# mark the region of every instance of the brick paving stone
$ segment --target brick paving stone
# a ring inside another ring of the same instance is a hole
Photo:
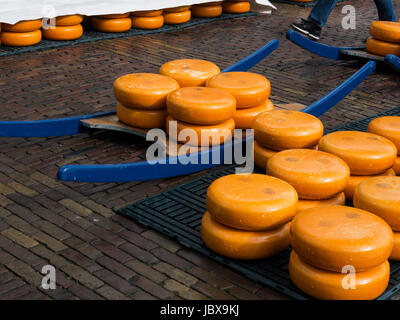
[[[139,290],[133,294],[132,297],[135,300],[157,300],[156,298],[149,294],[144,291],[140,290]]]
[[[125,243],[118,248],[122,249],[130,255],[148,264],[153,264],[158,262],[159,260],[150,252],[144,250],[130,243]]]
[[[153,241],[168,250],[172,252],[177,252],[180,248],[181,250],[181,245],[175,241],[157,232],[152,230],[149,230],[142,233],[141,232],[141,236],[142,236]]]
[[[122,231],[117,234],[124,239],[134,244],[143,249],[147,250],[151,250],[159,246],[158,245],[158,244],[150,240],[146,240],[150,238],[138,234],[127,230]]]
[[[96,262],[105,268],[118,275],[126,280],[128,280],[132,278],[137,274],[131,270],[118,262],[108,257],[104,256],[102,256],[96,260]]]
[[[85,217],[91,214],[92,212],[93,211],[87,208],[71,199],[63,199],[58,202],[68,209],[76,213],[77,214]]]
[[[184,299],[191,300],[205,300],[208,298],[207,297],[200,293],[191,289],[188,287],[172,279],[165,280],[164,287],[167,289],[173,292],[175,292],[181,297]]]
[[[207,283],[203,282],[199,282],[194,285],[193,286],[194,289],[214,300],[235,300],[236,298],[231,295],[227,294],[226,292],[222,291]]]
[[[67,289],[73,293],[73,294],[81,299],[86,300],[103,300],[103,298],[102,297],[91,290],[79,284],[74,284]]]
[[[66,249],[67,248],[63,243],[48,235],[42,232],[38,232],[33,235],[34,238],[41,243],[44,244],[50,249],[56,252],[58,252]]]
[[[153,250],[152,251],[152,252],[155,256],[164,261],[176,267],[181,269],[186,270],[192,267],[193,266],[190,262],[185,260],[170,252],[162,248],[157,248]]]
[[[161,263],[154,265],[154,268],[159,271],[166,274],[169,277],[174,279],[189,287],[195,284],[198,280],[194,277],[189,274],[171,266],[171,265],[161,262]]]
[[[1,295],[0,296],[0,300],[9,300],[18,299],[23,296],[31,292],[32,291],[32,287],[28,285],[22,285],[24,286],[19,286],[19,287],[9,291],[8,292]]]
[[[103,281],[112,287],[123,293],[127,295],[133,294],[136,290],[136,287],[131,284],[112,272],[105,269],[101,269],[93,274],[95,275]]]
[[[30,284],[36,287],[40,286],[43,276],[27,264],[23,262],[18,260],[15,260],[5,265],[7,268],[17,275],[22,278]]]
[[[175,296],[172,292],[165,289],[159,285],[148,279],[141,276],[138,276],[133,279],[132,278],[132,283],[136,286],[142,289],[152,295],[158,298],[163,300],[172,298]]]
[[[58,268],[59,268],[69,263],[67,260],[58,254],[42,245],[40,245],[33,248],[32,247],[32,252],[33,252],[37,255],[45,259],[52,265]]]
[[[130,299],[120,292],[109,286],[106,285],[96,290],[96,292],[105,298],[109,300],[128,300]]]
[[[89,272],[92,273],[101,269],[103,268],[97,264],[77,251],[74,250],[70,248],[67,249],[63,251],[62,251],[61,255],[70,261],[79,266],[85,269]]]
[[[104,284],[103,281],[102,281],[97,278],[93,276],[82,268],[72,264],[68,264],[60,268],[61,270],[70,276],[74,279],[78,281],[82,284],[90,289],[95,289],[100,287]]]
[[[19,183],[15,182],[12,182],[7,185],[16,191],[28,197],[30,197],[34,196],[38,194],[36,191],[26,187],[23,185]]]
[[[127,262],[125,265],[137,273],[151,280],[156,283],[160,283],[166,279],[166,276],[156,270],[150,266],[146,265],[148,264],[143,263],[138,260],[134,259]]]
[[[9,239],[14,242],[26,248],[31,248],[39,244],[39,243],[30,237],[13,228],[9,228],[1,232],[1,234]]]
[[[120,249],[106,242],[97,240],[92,243],[92,244],[95,248],[99,250],[106,255],[122,263],[124,263],[132,259],[132,257],[128,254]]]

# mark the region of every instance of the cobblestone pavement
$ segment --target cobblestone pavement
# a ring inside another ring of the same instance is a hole
[[[79,183],[60,183],[55,179],[57,170],[61,165],[73,163],[110,163],[138,161],[144,158],[146,143],[141,139],[122,134],[98,131],[88,134],[47,139],[0,138],[0,299],[280,299],[284,297],[231,271],[155,232],[113,213],[113,210],[190,180],[205,173],[178,178],[143,182],[97,184]],[[311,55],[287,41],[284,37],[289,25],[297,16],[305,17],[310,10],[290,5],[277,4],[278,13],[218,22],[169,33],[109,40],[46,51],[0,58],[0,118],[9,120],[50,118],[109,110],[116,106],[112,91],[112,82],[116,77],[133,72],[156,72],[162,63],[173,58],[194,57],[208,59],[226,67],[255,50],[271,39],[278,38],[282,46],[266,60],[252,70],[267,75],[272,84],[272,102],[277,103],[296,102],[308,104],[322,96],[357,70],[363,64],[355,62],[337,62]],[[399,75],[383,67],[371,76],[341,103],[322,117],[327,129],[345,122],[360,119],[400,105]],[[368,35],[368,27],[371,20],[376,18],[375,6],[371,0],[351,1],[357,8],[357,30],[349,32],[341,29],[341,7],[349,2],[341,3],[335,10],[324,32],[322,41],[329,44],[346,45],[362,44]],[[44,290],[39,287],[42,277],[39,270],[46,264],[53,264],[57,270],[57,290]],[[400,14],[400,7],[397,3],[396,11]]]

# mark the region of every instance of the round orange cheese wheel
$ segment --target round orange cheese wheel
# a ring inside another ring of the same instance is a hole
[[[120,103],[117,103],[117,115],[120,121],[128,125],[135,127],[147,129],[158,128],[162,128],[165,126],[165,122],[168,115],[167,111],[165,109],[149,110],[137,109],[127,108]]]
[[[212,1],[214,2],[210,2],[199,4],[197,5],[201,6],[209,6],[216,5],[220,5],[224,2],[222,1]]]
[[[330,205],[345,205],[345,199],[346,201],[345,194],[342,192],[337,195],[331,198],[324,200],[309,200],[299,199],[298,204],[298,211],[307,210],[305,209]]]
[[[361,182],[365,180],[377,176],[359,176],[351,175],[348,181],[348,183],[344,191],[347,200],[348,200],[352,201],[356,188]],[[379,175],[382,176],[396,176],[396,174],[393,168],[391,168]]]
[[[249,12],[251,7],[250,3],[247,1],[224,1],[223,4],[223,11],[227,13],[232,13],[236,14]]]
[[[1,23],[3,32],[4,31],[11,32],[17,32],[24,33],[36,31],[42,27],[42,19],[36,19],[38,20],[33,20],[21,21],[13,25],[5,23]]]
[[[375,119],[370,122],[368,128],[368,132],[374,133],[381,136],[385,137],[394,143],[397,149],[398,155],[400,155],[400,116],[387,116],[383,117],[379,117]]]
[[[161,14],[160,16],[150,17],[146,17],[136,16],[132,17],[132,24],[134,28],[143,29],[148,29],[148,30],[161,28],[164,24],[164,18]]]
[[[388,285],[390,276],[390,266],[388,260],[375,267],[359,273],[356,269],[353,277],[347,269],[343,273],[339,273],[322,270],[314,267],[308,264],[294,251],[291,252],[289,263],[289,271],[290,277],[294,284],[301,290],[312,297],[323,300],[371,300],[380,296],[386,289]]]
[[[264,147],[257,143],[257,141],[254,141],[254,163],[259,167],[265,170],[267,165],[267,161],[274,155],[278,152]]]
[[[92,25],[94,29],[103,32],[108,32],[112,33],[125,32],[131,29],[132,25],[132,20],[129,18],[112,19],[108,19],[96,17],[92,17],[91,20]]]
[[[360,183],[357,187],[354,194],[353,203],[355,207],[366,210],[380,217],[388,223],[393,230],[400,231],[400,177],[386,176],[381,176],[368,179]]]
[[[201,230],[202,239],[207,247],[213,251],[223,256],[235,259],[241,259],[248,260],[261,259],[273,256],[287,248],[290,242],[290,230],[289,223],[276,229],[267,231],[247,231],[234,229],[219,223],[206,211],[202,219]]]
[[[319,150],[334,154],[343,159],[349,166],[352,175],[376,175],[385,171],[393,166],[397,156],[397,150],[395,145],[388,139],[375,134],[365,132],[353,131],[337,131],[322,137],[319,143]]]
[[[260,104],[269,98],[271,90],[270,82],[264,76],[249,72],[226,72],[215,76],[209,79],[206,84],[207,87],[217,88],[225,90],[231,93],[236,99],[238,108],[248,108],[256,106]]]
[[[189,10],[185,10],[187,11],[177,12],[170,12],[164,13],[164,19],[166,24],[180,24],[188,22],[191,18],[191,11]]]
[[[252,126],[252,122],[254,121],[255,117],[264,112],[269,111],[274,109],[274,107],[272,103],[268,98],[267,100],[263,102],[259,105],[255,107],[247,108],[243,109],[237,109],[234,117],[236,128],[243,129],[250,129]]]
[[[238,229],[247,230],[264,230],[276,228],[288,222],[293,218],[297,211],[297,202],[298,198],[295,189],[285,182],[279,179],[270,176],[258,174],[235,174],[225,176],[216,180],[208,187],[206,200],[207,209],[213,217],[219,222],[227,226]]]
[[[319,141],[323,134],[323,124],[318,118],[303,112],[288,110],[272,110],[261,114],[255,118],[252,124],[252,128],[254,129],[254,135],[257,142],[266,147],[275,150],[280,150],[300,148],[310,148],[316,145]]]
[[[181,6],[177,7],[169,8],[164,9],[165,12],[175,13],[179,12],[183,12],[189,10],[190,10],[191,6],[190,5],[188,6]]]
[[[170,115],[171,115],[176,119],[187,123],[205,125],[218,124],[232,118],[235,113],[235,100],[233,96],[226,91],[218,89],[201,87],[186,87],[175,91],[168,95],[167,100],[167,109]]]
[[[370,35],[374,38],[382,41],[400,43],[400,23],[398,22],[386,21],[375,21],[371,24],[370,29]]]
[[[126,12],[128,13],[119,14],[115,14],[99,15],[98,17],[106,19],[117,19],[126,18],[130,16],[130,12]]]
[[[400,260],[400,232],[393,232],[394,238],[394,243],[392,252],[389,259],[392,260]]]
[[[159,74],[143,73],[133,73],[135,74],[130,74],[119,77],[114,83],[114,94],[117,100],[122,103],[126,107],[130,108],[149,109],[162,109],[166,107],[166,102],[168,94],[178,89],[180,85],[173,79]]]
[[[193,5],[191,8],[192,14],[193,16],[203,18],[212,18],[217,17],[221,15],[223,10],[221,5],[202,5],[204,6],[197,5]]]
[[[366,46],[366,50],[370,53],[381,56],[385,56],[389,54],[394,54],[392,55],[400,56],[400,43],[397,43],[387,42],[375,39],[371,37],[367,40]]]
[[[133,16],[148,17],[154,17],[162,15],[164,11],[162,10],[151,10],[149,11],[137,11],[132,13]]]
[[[393,169],[398,177],[399,175],[400,177],[400,157],[397,157],[394,166],[393,164]]]
[[[291,244],[296,253],[307,263],[319,268],[330,271],[341,272],[343,267],[350,265],[354,267],[357,271],[361,271],[378,266],[387,260],[392,250],[393,244],[393,234],[389,225],[381,218],[367,211],[356,208],[335,205],[333,206],[327,206],[311,208],[298,212],[292,222],[291,229]]]
[[[83,16],[78,14],[74,15],[70,15],[60,16],[56,18],[56,25],[59,26],[72,26],[80,24],[83,22]]]
[[[219,124],[213,125],[195,125],[179,121],[168,115],[166,122],[166,128],[168,135],[172,134],[170,129],[173,124],[176,128],[177,137],[176,135],[175,140],[185,144],[196,146],[207,146],[218,145],[223,143],[232,139],[233,131],[235,127],[235,123],[233,119],[228,120]]]
[[[209,78],[220,73],[220,68],[213,63],[208,61],[197,59],[181,59],[177,60],[170,61],[162,65],[160,69],[160,73],[167,76],[171,77],[178,81],[181,87],[203,86]]]
[[[331,198],[343,191],[347,184],[350,174],[349,168],[343,160],[336,156],[328,153],[310,149],[292,149],[279,152],[274,155],[268,160],[267,167],[267,173],[285,181],[292,185],[296,190],[300,199],[317,200],[322,200]]]
[[[77,24],[79,25],[69,26],[57,26],[54,28],[44,29],[42,30],[43,38],[50,40],[74,40],[80,38],[83,34],[83,28],[81,24]]]
[[[42,38],[42,34],[41,30],[36,30],[36,31],[21,33],[23,32],[6,32],[2,31],[0,35],[1,39],[1,44],[5,46],[29,46],[34,45],[40,42]]]

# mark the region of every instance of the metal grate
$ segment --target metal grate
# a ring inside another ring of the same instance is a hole
[[[306,295],[296,288],[289,278],[288,265],[290,248],[276,256],[268,259],[255,261],[243,261],[225,258],[216,254],[205,247],[201,239],[200,231],[201,219],[206,209],[205,197],[208,186],[216,179],[226,175],[234,173],[235,169],[232,165],[231,167],[216,170],[207,175],[157,195],[138,202],[132,205],[119,210],[118,213],[129,217],[146,226],[178,240],[182,245],[195,250],[257,282],[272,288],[295,299],[310,299]],[[385,292],[379,299],[385,300],[392,298],[400,288],[400,262],[391,262],[391,277],[389,285]],[[331,131],[344,130],[358,130],[365,131],[370,120],[378,116],[393,115],[400,115],[400,107],[399,107],[378,115],[345,125]]]

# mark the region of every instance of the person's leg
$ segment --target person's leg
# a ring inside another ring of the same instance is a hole
[[[376,6],[378,10],[379,20],[384,21],[392,21],[396,22],[397,21],[396,16],[394,9],[393,2],[392,0],[374,0]]]
[[[335,7],[338,1],[339,0],[318,0],[318,1],[312,10],[308,18],[309,21],[312,21],[317,24],[320,28],[324,27],[329,17],[329,16]]]

